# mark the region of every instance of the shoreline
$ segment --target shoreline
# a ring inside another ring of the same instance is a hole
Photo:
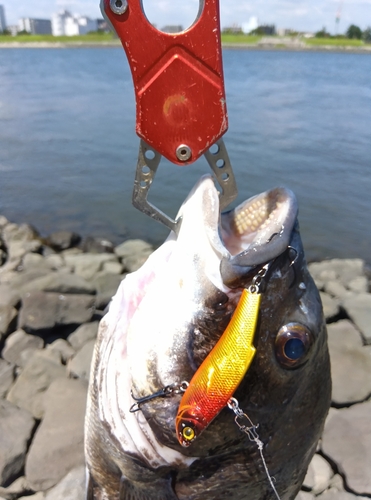
[[[371,54],[371,45],[358,47],[350,46],[318,45],[307,45],[301,42],[300,43],[292,42],[282,43],[282,41],[272,42],[261,41],[253,44],[243,43],[222,43],[222,48],[229,50],[286,51],[305,52],[329,52],[348,53]],[[43,49],[90,48],[122,48],[121,41],[99,42],[34,42],[15,42],[0,42],[0,49]]]

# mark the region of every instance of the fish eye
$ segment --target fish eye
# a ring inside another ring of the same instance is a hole
[[[276,357],[280,364],[287,368],[294,368],[299,366],[307,359],[307,355],[313,342],[313,336],[310,330],[300,323],[289,323],[280,329],[276,337],[275,346]]]
[[[187,441],[192,441],[195,437],[195,432],[193,428],[188,426],[187,426],[183,428],[182,434],[183,438]]]

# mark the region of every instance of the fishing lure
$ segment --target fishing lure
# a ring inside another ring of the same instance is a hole
[[[261,298],[258,286],[254,283],[242,292],[240,300],[228,326],[215,346],[202,363],[191,380],[181,400],[176,420],[176,434],[181,445],[187,447],[194,441],[227,404],[241,382],[251,363],[256,350],[252,343],[257,324]]]

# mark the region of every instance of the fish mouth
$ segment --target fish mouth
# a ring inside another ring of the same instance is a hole
[[[178,215],[184,219],[189,217],[194,219],[202,213],[204,228],[212,248],[216,254],[221,255],[219,268],[222,288],[226,286],[230,288],[241,287],[246,279],[250,278],[257,268],[275,259],[287,249],[298,214],[298,207],[296,197],[292,191],[284,187],[277,187],[252,197],[248,199],[235,208],[219,215],[219,205],[218,194],[211,176],[203,176],[189,195]],[[186,211],[188,199],[192,199],[199,192],[203,193],[201,206],[190,212]],[[195,213],[198,208],[200,213]]]

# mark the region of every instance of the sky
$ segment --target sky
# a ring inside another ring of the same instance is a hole
[[[340,20],[338,32],[343,34],[350,24],[355,24],[364,29],[371,25],[371,0],[220,0],[221,21],[222,27],[230,26],[234,24],[241,25],[248,23],[250,19],[256,17],[260,24],[275,24],[276,28],[288,28],[301,31],[317,31],[325,27],[331,33],[335,33],[335,18],[340,9]],[[16,24],[21,17],[50,18],[54,12],[64,9],[94,18],[100,17],[99,0],[0,0],[5,9],[6,21],[8,25]],[[142,0],[147,17],[159,28],[168,24],[181,24],[184,28],[191,25],[197,14],[200,0]]]

